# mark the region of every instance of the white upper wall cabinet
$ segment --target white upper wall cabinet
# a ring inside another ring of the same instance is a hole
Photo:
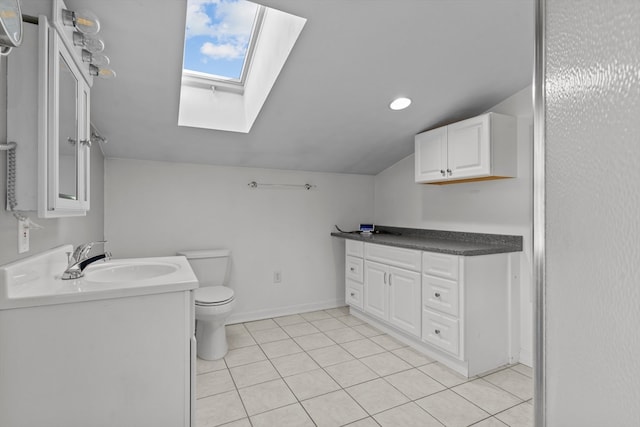
[[[90,83],[81,70],[82,62],[69,48],[56,28],[50,25],[46,16],[40,14],[38,26],[27,24],[25,28],[25,43],[8,58],[8,101],[7,132],[8,140],[17,142],[15,191],[17,202],[16,211],[38,211],[38,217],[48,218],[72,216],[84,216],[89,209],[90,171]]]
[[[493,113],[488,113],[483,115],[421,133],[415,136],[415,182],[440,184],[517,177],[517,121],[514,117]]]

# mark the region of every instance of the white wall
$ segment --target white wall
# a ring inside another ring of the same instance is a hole
[[[225,247],[232,250],[231,285],[236,291],[237,307],[230,321],[234,322],[339,305],[344,302],[344,241],[330,236],[334,224],[348,228],[372,219],[373,205],[373,176],[288,171],[118,159],[107,159],[106,164],[106,195],[105,234],[114,257],[127,257],[173,255],[177,250]],[[252,181],[265,183],[314,184],[318,187],[309,191],[294,189],[249,189],[247,184]],[[282,271],[282,284],[273,284],[273,275],[276,270]]]
[[[532,225],[532,87],[527,87],[489,110],[518,117],[518,178],[441,186],[416,184],[414,180],[414,155],[409,156],[379,174],[375,178],[374,220],[376,224],[418,228],[520,235],[524,237],[524,252],[519,256],[513,257],[513,267],[520,270],[520,288],[514,286],[514,300],[520,300],[520,318],[515,319],[514,326],[520,330],[520,358],[523,363],[532,364],[532,295],[531,291],[532,275],[532,245],[531,241]]]
[[[603,0],[546,0],[546,7],[546,170],[546,334],[545,341],[547,426],[628,427],[640,425],[640,215],[640,2]]]
[[[104,217],[103,198],[104,160],[99,148],[94,146],[91,156],[91,211],[84,217],[53,219],[37,219],[37,212],[28,212],[28,217],[46,228],[39,230],[32,230],[30,234],[30,251],[23,254],[18,254],[17,247],[17,221],[12,214],[5,210],[6,190],[6,152],[0,152],[0,192],[2,199],[0,210],[0,265],[11,262],[60,245],[70,243],[75,245],[85,242],[103,239],[103,227]],[[6,57],[0,56],[0,142],[6,142],[7,99],[6,94],[7,77],[6,68]],[[21,144],[30,143],[36,143],[36,141],[16,141]],[[34,127],[37,121],[34,117]],[[38,173],[33,169],[32,174]]]

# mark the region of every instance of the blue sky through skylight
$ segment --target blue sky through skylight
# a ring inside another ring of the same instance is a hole
[[[183,69],[195,71],[233,79],[240,79],[254,23],[258,5],[245,0],[188,0],[185,36],[185,44]]]

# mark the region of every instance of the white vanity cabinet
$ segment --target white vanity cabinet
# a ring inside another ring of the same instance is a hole
[[[421,350],[428,355],[464,375],[472,376],[509,364],[509,253],[472,256],[462,256],[354,241],[346,238],[346,303],[351,306],[351,314],[362,318],[400,340]]]
[[[422,341],[463,363],[469,377],[509,363],[508,346],[509,329],[508,324],[508,254],[498,254],[467,257],[424,251],[422,273]]]
[[[419,337],[421,328],[420,315],[420,280],[421,252],[402,248],[367,243],[364,248],[365,254],[364,269],[364,311],[385,321],[411,335]]]
[[[346,240],[345,271],[345,300],[348,305],[363,309],[363,284],[364,276],[363,272],[364,260],[363,262],[364,247],[363,243],[350,240]]]
[[[449,183],[459,181],[496,179],[517,176],[517,123],[514,117],[493,113],[488,113],[479,116],[418,134],[415,138],[415,183]]]

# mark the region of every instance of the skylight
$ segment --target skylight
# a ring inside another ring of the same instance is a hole
[[[245,0],[188,0],[184,50],[183,73],[195,78],[203,78],[230,83],[243,84],[249,67],[256,38],[256,34],[260,27],[264,7]]]

